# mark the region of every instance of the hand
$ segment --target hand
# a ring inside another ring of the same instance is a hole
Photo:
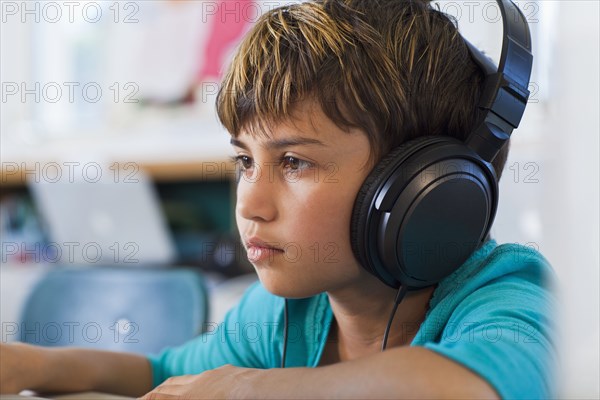
[[[148,400],[182,398],[187,399],[207,399],[254,398],[261,397],[254,392],[256,385],[264,371],[259,369],[246,368],[236,367],[228,364],[218,368],[204,372],[198,375],[187,375],[169,378],[164,382],[153,390],[145,395],[141,400]]]
[[[40,359],[39,354],[43,349],[34,346],[18,343],[5,344],[0,342],[0,394],[17,394],[23,390],[28,389],[32,389],[35,384],[35,377],[40,368]]]

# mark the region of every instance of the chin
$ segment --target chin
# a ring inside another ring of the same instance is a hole
[[[267,274],[261,271],[258,271],[258,276],[261,283],[266,290],[272,294],[281,297],[293,299],[296,298],[305,298],[314,296],[322,292],[313,287],[311,288],[299,286],[294,280],[293,278],[284,279]]]

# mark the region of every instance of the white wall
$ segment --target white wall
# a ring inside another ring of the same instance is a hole
[[[545,147],[545,153],[554,155],[547,171],[548,183],[540,205],[546,224],[545,233],[547,237],[544,252],[553,264],[561,281],[563,307],[561,320],[564,336],[562,344],[563,360],[564,393],[567,397],[600,398],[599,342],[600,338],[599,319],[599,183],[599,90],[599,3],[594,1],[561,1],[556,36],[557,55],[552,61],[551,79],[555,88],[548,109],[546,130],[549,139]]]

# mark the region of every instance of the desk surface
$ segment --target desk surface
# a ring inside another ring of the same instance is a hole
[[[41,397],[37,395],[22,394],[16,395],[0,395],[0,400],[46,400],[50,399],[55,400],[130,400],[135,398],[116,395],[102,393],[96,392],[83,392],[81,393],[77,393],[58,395],[53,395],[50,397]]]

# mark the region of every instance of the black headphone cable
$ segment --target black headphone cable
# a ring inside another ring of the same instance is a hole
[[[398,307],[398,306],[405,296],[408,290],[408,286],[404,285],[401,285],[398,291],[394,302],[394,306],[391,313],[387,326],[384,333],[381,350],[382,352],[386,349],[388,337],[392,322]]]
[[[287,347],[288,327],[288,302],[287,298],[284,298],[284,330],[283,334],[284,338],[283,349],[281,363],[281,368],[285,368],[285,364]]]

